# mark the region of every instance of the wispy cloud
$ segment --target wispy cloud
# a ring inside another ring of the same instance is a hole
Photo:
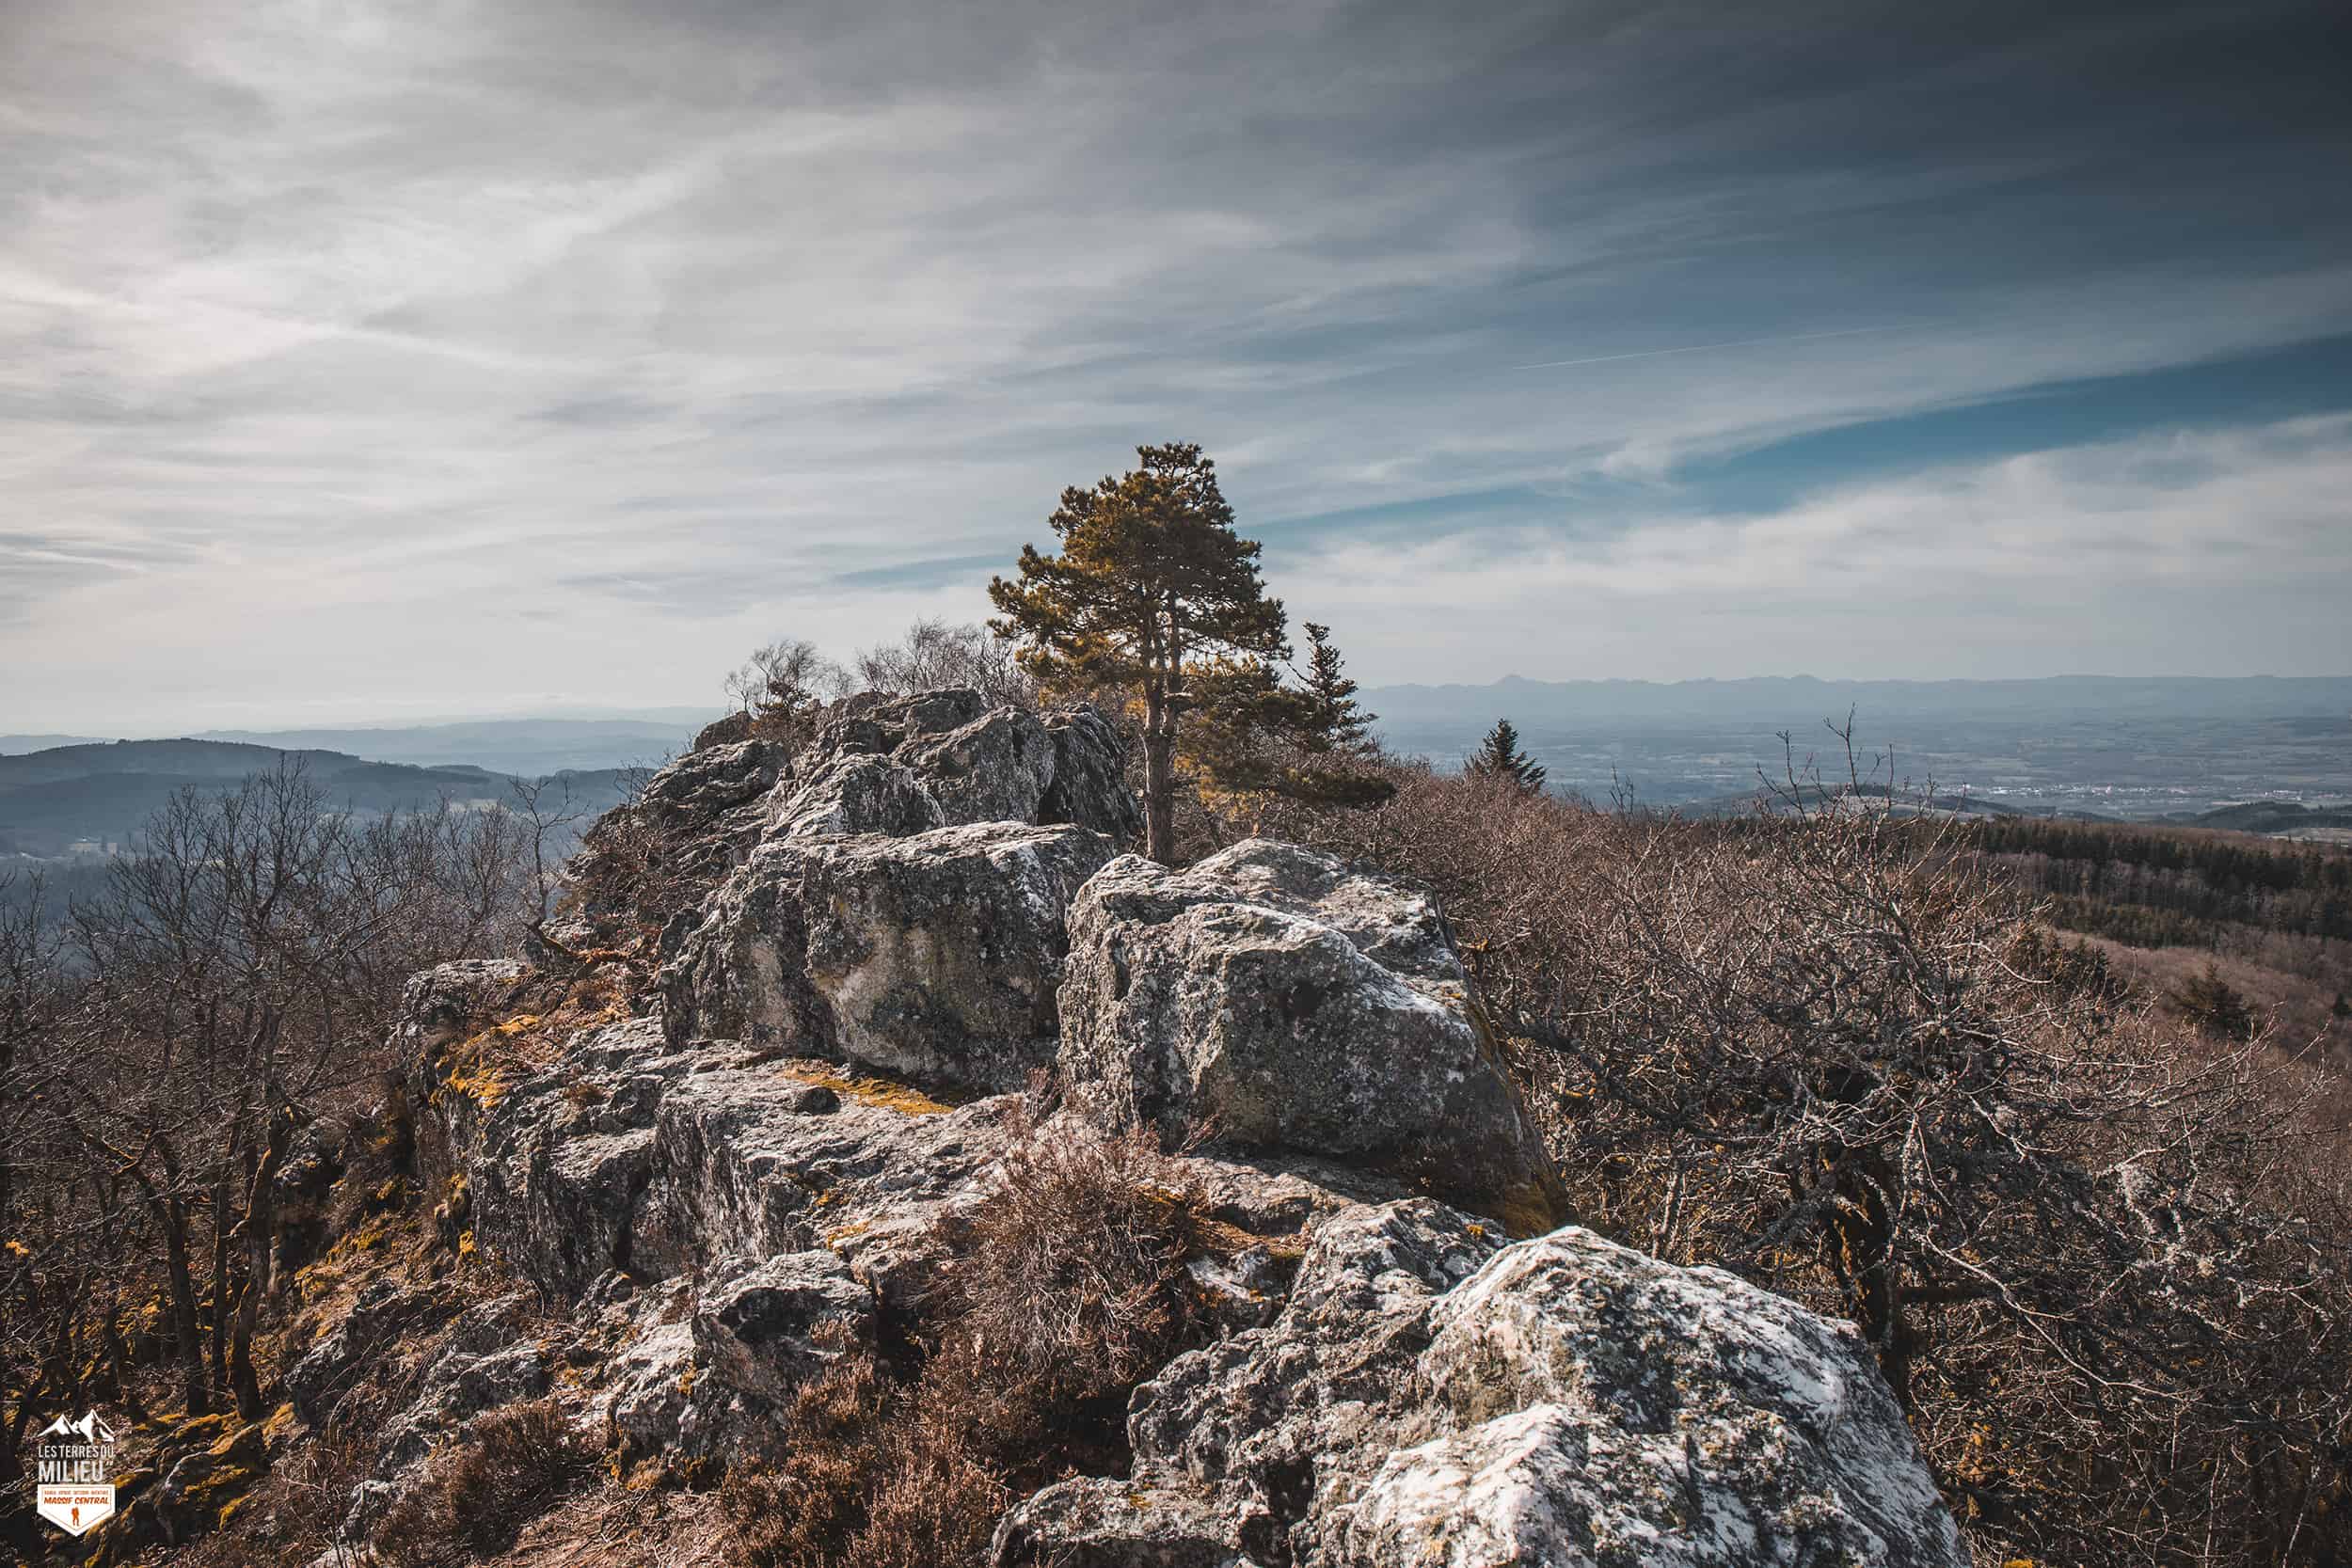
[[[1705,19],[1606,5],[1489,7],[1463,16],[1341,0],[1192,8],[878,4],[311,4],[35,0],[0,18],[0,465],[29,549],[0,557],[0,645],[18,726],[250,720],[256,707],[495,709],[551,689],[621,703],[691,700],[749,642],[787,626],[847,647],[915,612],[977,613],[985,567],[1037,536],[1060,487],[1118,467],[1137,440],[1207,442],[1287,594],[1387,674],[1465,675],[1502,656],[1472,612],[1436,626],[1421,583],[1476,583],[1502,543],[1563,593],[1601,594],[1578,616],[1525,623],[1504,662],[1528,673],[1658,673],[1702,648],[1742,669],[1786,666],[1793,648],[1724,643],[1686,594],[1638,589],[1671,560],[1747,559],[1774,594],[1814,602],[1746,512],[1826,523],[1836,474],[1784,474],[1747,509],[1719,504],[1743,454],[1932,410],[1964,410],[2083,377],[2143,374],[2352,330],[2352,217],[2336,199],[2348,112],[2324,67],[2325,9],[1984,11],[1979,42],[1875,25],[1863,8],[1821,4]],[[2033,657],[1996,574],[1860,529],[1813,569],[1883,585],[1941,570],[1955,633],[1937,652],[1846,622],[1848,667],[1973,670]],[[2155,612],[2111,594],[2086,610],[2073,664],[2129,665]],[[2084,558],[2054,522],[2003,547],[2059,577]],[[2352,660],[2342,639],[2296,643],[2307,664]],[[2205,409],[2189,439],[2227,441],[2230,418]],[[2308,474],[2308,460],[2263,446],[2249,462]],[[2341,568],[2320,551],[2295,591]]]
[[[2337,414],[2221,432],[2163,434],[1931,468],[1867,484],[1826,487],[1772,512],[1730,515],[1659,509],[1582,536],[1536,526],[1496,531],[1467,551],[1452,541],[1375,547],[1338,542],[1313,555],[1309,570],[1323,598],[1366,619],[1407,596],[1422,613],[1392,629],[1377,656],[1382,675],[1400,680],[1442,650],[1472,679],[1525,669],[1524,648],[1539,641],[1557,653],[1559,674],[1613,673],[1627,634],[1643,638],[1649,667],[1670,679],[1759,668],[1862,673],[2021,675],[2080,670],[2226,674],[2343,667],[2342,586],[2352,579],[2352,531],[2342,497],[2352,493],[2352,415]]]

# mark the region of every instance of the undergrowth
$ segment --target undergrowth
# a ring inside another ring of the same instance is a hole
[[[1134,1385],[1206,1334],[1205,1319],[1185,1266],[1191,1259],[1255,1241],[1209,1218],[1177,1164],[1145,1133],[1099,1141],[1041,1137],[1026,1127],[989,1203],[946,1234],[957,1262],[903,1336],[896,1361],[834,1331],[829,1370],[802,1388],[784,1420],[777,1461],[730,1472],[720,1492],[741,1568],[928,1568],[977,1560],[1000,1515],[1014,1498],[1070,1473],[1122,1474],[1129,1465],[1123,1414]]]

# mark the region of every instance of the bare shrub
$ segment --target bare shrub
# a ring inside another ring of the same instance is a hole
[[[228,1401],[248,1420],[265,1414],[262,1323],[282,1291],[277,1206],[281,1168],[299,1153],[304,1125],[369,1093],[388,1062],[387,1029],[408,974],[441,961],[505,951],[532,914],[532,847],[519,819],[505,812],[430,811],[363,819],[344,810],[294,761],[222,793],[178,792],[62,924],[65,944],[32,946],[0,927],[0,981],[39,1027],[0,1026],[0,1101],[39,1103],[29,1143],[9,1124],[0,1164],[0,1229],[40,1260],[39,1271],[0,1272],[11,1298],[0,1319],[28,1325],[26,1340],[0,1332],[0,1388],[21,1427],[40,1393],[54,1400],[100,1354],[119,1363],[120,1302],[161,1297],[155,1342],[177,1368],[181,1406],[195,1415]]]
[[[1122,1474],[1128,1463],[1123,1418],[1128,1393],[1199,1333],[1184,1264],[1219,1239],[1168,1158],[1145,1135],[1104,1141],[1042,1137],[1027,1128],[996,1191],[974,1220],[948,1233],[957,1264],[912,1335],[911,1367],[896,1375],[872,1351],[835,1336],[832,1365],[800,1390],[786,1418],[774,1466],[733,1471],[721,1488],[736,1559],[747,1568],[927,1568],[977,1561],[999,1516],[1014,1497],[1073,1471]]]
[[[1406,768],[1392,805],[1364,814],[1297,814],[1289,831],[1429,881],[1443,899],[1585,1220],[1675,1260],[1718,1263],[1862,1326],[1959,1511],[1989,1551],[2079,1562],[2340,1561],[2352,1403],[2340,1379],[2315,1374],[2352,1353],[2344,1137],[2312,1113],[2323,1087],[2259,1042],[2209,1040],[2137,1004],[2087,959],[2052,953],[2021,899],[1931,815],[1853,790],[1810,792],[1807,809],[1714,824],[1599,812]]]
[[[952,688],[975,689],[992,706],[1036,707],[1038,697],[1036,681],[1016,662],[1016,645],[979,625],[951,623],[938,617],[914,621],[901,640],[860,652],[855,662],[856,678],[869,690],[907,693]]]
[[[421,1481],[388,1511],[375,1528],[376,1550],[391,1568],[453,1568],[507,1550],[524,1527],[592,1470],[595,1458],[554,1402],[543,1400],[495,1410],[478,1418],[464,1438],[434,1455]]]
[[[367,1476],[373,1445],[350,1426],[341,1424],[314,1435],[278,1460],[237,1510],[230,1528],[202,1537],[173,1560],[186,1568],[307,1568],[324,1554],[333,1568],[360,1568],[363,1552],[340,1539],[340,1529],[358,1483]]]
[[[954,1338],[1009,1386],[1020,1386],[1056,1419],[1111,1397],[1123,1408],[1125,1390],[1166,1361],[1195,1326],[1184,1264],[1209,1244],[1185,1178],[1147,1132],[1099,1139],[1029,1136],[1009,1159],[993,1198],[972,1219],[966,1257],[954,1278],[950,1309]]]
[[[744,664],[723,677],[723,688],[756,726],[761,720],[788,724],[829,699],[845,694],[851,683],[848,672],[806,639],[784,637],[754,650]]]

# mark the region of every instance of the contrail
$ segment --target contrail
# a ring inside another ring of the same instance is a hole
[[[1764,338],[1590,357],[1534,363],[1508,368],[1516,371],[1588,365],[1741,347],[1820,340],[1899,330],[1899,326],[1888,325],[1815,333]]]

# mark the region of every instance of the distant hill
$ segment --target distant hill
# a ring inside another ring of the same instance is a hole
[[[19,734],[15,735],[0,735],[0,757],[71,746],[105,743],[104,737],[55,734]]]
[[[336,802],[356,812],[373,815],[430,808],[441,800],[478,805],[510,800],[511,775],[473,766],[421,767],[375,761],[329,750],[287,751],[261,745],[187,738],[76,745],[0,758],[0,851],[46,858],[66,855],[82,840],[101,846],[125,843],[178,789],[226,790],[251,774],[275,768],[289,759],[298,762]],[[602,812],[622,798],[621,769],[557,770],[552,776],[585,813]]]
[[[2299,830],[2327,829],[2352,829],[2352,810],[2315,809],[2289,801],[2264,800],[2224,806],[2201,813],[2167,818],[2188,825],[2270,835],[2293,834]]]
[[[382,761],[433,767],[467,763],[510,774],[541,776],[566,769],[586,770],[659,765],[685,749],[696,732],[720,714],[714,709],[615,719],[532,719],[481,721],[402,727],[325,728],[284,731],[205,731],[197,738],[295,750],[326,750]]]
[[[298,752],[335,752],[376,761],[431,767],[469,765],[512,775],[543,776],[565,769],[585,771],[658,765],[683,750],[696,732],[720,714],[716,707],[646,710],[599,718],[528,718],[454,721],[416,725],[321,727],[288,730],[221,729],[201,731],[181,738]],[[0,757],[82,746],[110,744],[108,737],[56,734],[0,735]]]

